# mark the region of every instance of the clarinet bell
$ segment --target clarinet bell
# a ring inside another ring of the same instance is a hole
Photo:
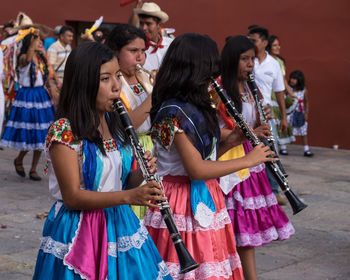
[[[195,262],[195,261],[192,257],[183,243],[177,243],[175,247],[179,259],[180,269],[180,274],[182,274],[186,273],[195,269],[199,266],[199,264]]]
[[[293,211],[293,215],[297,214],[298,213],[307,207],[307,205],[302,202],[291,190],[287,191],[286,190],[285,194],[291,206]]]

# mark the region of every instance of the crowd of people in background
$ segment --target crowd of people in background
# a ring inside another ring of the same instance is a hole
[[[264,163],[277,161],[279,156],[288,156],[288,144],[295,141],[295,136],[301,136],[305,157],[312,157],[307,138],[309,110],[309,97],[303,72],[297,69],[287,74],[285,60],[280,53],[280,39],[263,26],[249,25],[246,34],[229,35],[220,55],[216,42],[207,36],[194,33],[174,34],[174,29],[164,27],[170,16],[155,3],[137,0],[128,23],[119,23],[110,29],[100,23],[78,35],[71,26],[57,26],[52,30],[44,25],[35,23],[24,13],[19,13],[17,20],[2,25],[0,60],[0,146],[20,151],[13,162],[15,172],[23,178],[27,177],[23,162],[28,152],[33,151],[32,163],[28,174],[30,180],[41,181],[41,172],[37,168],[43,150],[48,160],[44,172],[49,174],[49,191],[56,201],[47,215],[33,279],[240,279],[253,280],[258,279],[255,266],[255,248],[276,240],[288,240],[296,231],[281,206],[288,204],[280,194],[278,183]],[[179,275],[180,265],[177,254],[157,203],[166,199],[169,203],[182,239],[190,254],[199,265],[196,269]],[[121,100],[140,142],[146,151],[144,158],[151,173],[157,172],[163,178],[162,183],[145,180],[120,117],[115,110],[116,99]],[[254,148],[231,117],[211,86],[213,77],[221,85],[258,138],[263,142]],[[263,121],[247,82],[253,72],[268,122]],[[274,138],[274,147],[265,146],[268,137]],[[80,44],[73,43],[79,37]]]

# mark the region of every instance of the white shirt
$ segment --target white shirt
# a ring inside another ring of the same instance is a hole
[[[31,63],[30,63],[23,67],[18,67],[19,77],[19,85],[22,87],[31,87],[30,80],[30,75],[29,70],[30,72],[30,67]],[[35,87],[43,86],[44,84],[43,78],[42,74],[40,70],[38,70],[37,73],[36,79],[34,84],[34,88]]]
[[[120,153],[118,150],[113,151],[106,151],[106,156],[102,156],[103,164],[103,169],[97,192],[104,192],[121,191],[122,189],[121,174],[122,176],[122,163]],[[62,195],[59,186],[58,181],[53,168],[49,152],[50,151],[46,148],[45,152],[48,160],[49,187],[49,191],[53,198],[60,200],[62,200]],[[80,189],[86,189],[84,179],[83,172],[83,168],[82,157],[78,157],[79,162],[80,184]],[[81,154],[82,144],[71,147],[79,154]],[[104,146],[108,141],[109,140],[104,140]]]
[[[172,38],[162,36],[163,39],[162,44],[165,47],[161,48],[158,48],[156,52],[155,53],[151,53],[154,49],[155,48],[151,46],[145,51],[146,55],[146,61],[144,65],[143,66],[145,69],[150,71],[154,70],[158,70],[166,53],[168,48],[173,40]]]
[[[135,94],[130,87],[130,85],[125,85],[123,82],[122,87],[122,89],[126,95],[132,109],[133,110],[134,110],[139,106],[147,99],[148,95],[149,94],[145,91],[139,93],[141,94]],[[137,133],[141,133],[148,132],[151,126],[151,122],[150,117],[149,115],[142,124],[135,130]]]
[[[285,89],[283,76],[281,70],[280,63],[267,53],[266,52],[267,56],[260,65],[259,60],[256,56],[255,61],[254,71],[255,79],[256,83],[262,94],[264,99],[264,104],[271,104],[271,97],[272,91],[277,92],[284,91]]]
[[[49,62],[52,66],[53,68],[56,72],[57,76],[61,82],[63,82],[63,78],[65,66],[67,60],[69,55],[72,50],[71,46],[69,45],[63,46],[61,42],[58,39],[56,42],[51,45],[48,49],[48,56]]]
[[[170,149],[169,151],[165,150],[163,146],[157,141],[154,141],[154,146],[153,153],[156,154],[157,158],[157,174],[160,176],[170,175],[175,176],[188,176],[187,172],[186,172],[184,167],[180,156],[176,149],[175,144],[171,145]]]

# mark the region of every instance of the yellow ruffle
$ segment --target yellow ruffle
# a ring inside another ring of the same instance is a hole
[[[218,159],[221,161],[222,161],[240,158],[244,156],[245,156],[245,154],[243,144],[237,146],[232,148],[229,150]],[[241,180],[242,180],[248,177],[250,173],[248,168],[240,170],[234,173],[237,175],[238,175]]]
[[[122,102],[125,108],[128,112],[131,111],[132,111],[132,109],[129,101],[124,91],[122,89],[120,95],[119,99],[122,101]]]

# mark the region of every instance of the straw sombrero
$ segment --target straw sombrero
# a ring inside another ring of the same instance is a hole
[[[159,18],[163,23],[167,21],[168,21],[169,17],[165,12],[163,12],[157,4],[153,2],[145,2],[142,6],[141,8],[136,8],[134,9],[134,13],[138,15],[141,14],[148,15],[150,16]]]
[[[32,19],[29,16],[22,12],[19,12],[17,16],[16,20],[14,23],[14,27],[12,28],[13,32],[16,32],[21,29],[27,29],[33,27],[40,30],[40,37],[45,38],[49,36],[53,31],[53,29],[47,26],[46,25],[33,23]]]

